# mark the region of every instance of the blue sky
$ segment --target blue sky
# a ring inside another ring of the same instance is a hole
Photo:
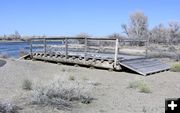
[[[147,17],[148,15],[149,23],[149,28],[160,23],[167,23],[171,20],[175,20],[180,21],[180,0],[0,0],[0,35],[13,33],[16,29],[20,34],[25,35],[60,35],[71,36],[83,32],[89,33],[90,35],[97,36],[101,36],[108,35],[114,33],[120,33],[122,32],[121,28],[121,24],[128,22],[128,18],[129,14],[135,11],[139,10],[144,12]]]

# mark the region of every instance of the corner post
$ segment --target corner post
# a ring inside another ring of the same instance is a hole
[[[115,50],[114,65],[115,69],[117,67],[117,63],[118,51],[119,42],[118,41],[120,40],[116,39]]]
[[[84,38],[85,42],[85,46],[84,57],[85,62],[86,62],[87,56],[87,37]]]

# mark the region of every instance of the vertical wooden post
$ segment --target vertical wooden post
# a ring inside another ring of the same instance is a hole
[[[44,37],[44,54],[46,55],[47,50],[46,49],[46,45],[47,47],[46,43],[46,39]]]
[[[85,46],[84,55],[84,59],[86,63],[87,55],[87,37],[84,38],[85,42]]]
[[[32,58],[32,38],[30,41],[30,55]]]
[[[65,38],[65,54],[66,60],[68,57],[68,40],[69,39]]]
[[[119,44],[118,39],[116,39],[115,52],[114,63],[114,67],[116,67],[117,63],[118,51],[118,44],[119,46],[118,42]]]
[[[146,45],[145,55],[146,54],[145,56],[147,59],[148,55],[148,46],[149,42],[147,38],[146,42],[145,46]]]

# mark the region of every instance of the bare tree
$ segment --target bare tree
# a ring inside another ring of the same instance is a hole
[[[12,37],[14,40],[18,40],[21,39],[21,36],[17,30],[16,30],[12,36]]]
[[[157,43],[159,43],[168,44],[169,40],[169,32],[167,28],[166,27],[165,28],[163,24],[159,24],[159,25],[154,27],[151,31],[150,42]]]
[[[169,29],[168,27],[169,31],[169,38],[170,36],[169,40],[169,44],[170,44],[174,43],[179,42],[180,38],[179,33],[180,35],[180,23],[176,21],[172,21],[170,22],[169,23]]]
[[[158,24],[160,25],[154,27],[150,32],[151,36],[150,34],[150,42],[157,43],[170,44],[174,43],[173,44],[180,42],[180,24],[178,22],[172,21],[167,24],[170,26],[166,27],[162,24]]]
[[[127,34],[128,37],[131,38],[135,38],[146,39],[148,36],[148,17],[143,14],[145,13],[138,11],[136,12],[135,12],[131,14],[130,15],[130,20],[128,25],[126,24],[122,24],[122,26],[121,26],[123,30],[124,33]]]
[[[125,37],[118,33],[114,33],[110,35],[109,34],[108,38],[120,39],[124,39]]]

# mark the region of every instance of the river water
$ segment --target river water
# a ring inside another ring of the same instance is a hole
[[[12,58],[18,58],[19,56],[20,51],[29,52],[30,44],[27,42],[0,42],[0,53],[1,55],[5,55]]]
[[[28,42],[0,42],[0,56],[4,55],[12,58],[18,58],[20,57],[20,53],[21,51],[29,53],[30,51],[30,43]],[[33,45],[33,51],[35,51],[44,50],[41,48],[45,47],[41,44],[44,44],[41,42],[36,42],[36,45],[39,45],[35,47]],[[143,56],[132,56],[119,54],[118,57],[128,59],[130,59],[142,57]],[[110,57],[114,58],[114,54],[106,54],[108,55],[104,54],[96,53],[96,55],[98,55],[102,57],[102,56],[106,57]],[[58,45],[63,43],[60,42],[49,42],[46,44],[51,45]],[[79,54],[80,55],[82,52],[79,53]],[[76,53],[77,55],[77,52]]]
[[[20,52],[22,51],[28,53],[30,52],[30,43],[28,42],[0,42],[0,56],[4,55],[12,58],[19,58],[20,56]],[[41,45],[44,43],[40,42],[33,42],[37,44],[35,45],[39,45],[35,47],[33,45],[33,51],[38,51],[38,50],[43,48],[45,46]],[[58,45],[63,43],[61,42],[47,42],[47,44],[54,45]]]

